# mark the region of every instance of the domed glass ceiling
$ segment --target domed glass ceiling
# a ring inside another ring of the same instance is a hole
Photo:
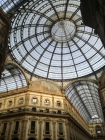
[[[78,0],[32,0],[27,2],[16,11],[11,25],[11,30],[9,40],[9,48],[13,57],[18,64],[31,73],[31,77],[34,75],[39,76],[45,78],[56,80],[66,80],[86,76],[94,73],[100,69],[105,66],[105,50],[98,36],[94,34],[94,30],[89,27],[85,26],[82,21],[80,9],[80,1]]]

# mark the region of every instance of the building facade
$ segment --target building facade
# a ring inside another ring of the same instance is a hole
[[[64,93],[62,93],[60,87],[56,85],[52,82],[43,80],[39,80],[35,82],[30,82],[29,87],[26,87],[22,89],[7,92],[7,93],[0,94],[0,139],[3,140],[89,140],[96,139],[100,140],[100,139],[104,140],[105,132],[105,124],[103,123],[91,124],[87,124],[85,120],[84,120],[70,101]],[[97,126],[100,128],[96,131]],[[97,136],[99,131],[99,139]]]
[[[93,0],[91,6],[87,5],[92,1],[85,2],[85,7],[91,10],[93,6],[93,11],[83,10],[83,0],[80,6],[80,0],[63,0],[59,1],[55,0],[51,1],[41,0],[32,0],[2,1],[0,0],[0,22],[0,94],[0,140],[105,140],[105,71],[104,73],[105,63],[104,36],[104,22],[103,27],[100,31],[101,24],[97,25],[91,16],[94,15],[96,7],[95,0]],[[102,13],[101,8],[105,9],[103,0],[96,0],[101,5],[97,8],[100,12],[102,20],[105,12]],[[96,35],[94,29],[98,26],[97,30],[100,36]],[[9,23],[11,20],[11,26],[9,31]],[[104,38],[100,40],[99,36]],[[83,24],[89,25],[87,27]],[[82,10],[82,16],[80,15]],[[9,32],[9,38],[8,35],[8,30]],[[87,14],[87,17],[84,15]]]

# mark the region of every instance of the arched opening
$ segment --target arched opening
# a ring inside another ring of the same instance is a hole
[[[11,140],[20,140],[18,138],[14,138]]]
[[[30,138],[27,140],[37,140],[34,138]]]
[[[99,137],[103,136],[102,131],[100,126],[96,126],[96,131],[97,137]]]
[[[27,81],[25,76],[24,75],[24,74],[20,68],[16,65],[11,63],[7,63],[5,66],[5,68],[3,72],[2,73],[0,81],[1,85],[0,86],[0,92],[7,92],[12,90],[16,90],[21,88],[23,87],[27,87]]]
[[[50,138],[46,138],[43,140],[50,140]]]
[[[65,140],[63,138],[59,138],[59,140]]]

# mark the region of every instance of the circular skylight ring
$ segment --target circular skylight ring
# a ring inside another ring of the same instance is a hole
[[[16,13],[15,17],[13,21],[13,27],[11,31],[10,38],[10,47],[9,47],[12,52],[12,54],[17,62],[24,68],[33,75],[40,76],[44,78],[59,80],[67,80],[82,77],[95,72],[96,63],[97,61],[102,63],[97,70],[101,69],[105,65],[104,60],[105,53],[100,52],[103,47],[101,41],[96,41],[100,39],[93,33],[93,31],[88,27],[84,26],[81,18],[81,14],[78,6],[70,3],[71,4],[66,5],[66,2],[62,0],[63,4],[61,2],[54,0],[50,2],[41,1],[41,5],[36,6],[36,1],[31,4],[31,8],[29,5],[28,11],[25,6],[20,9]],[[98,53],[101,58],[100,59],[93,57],[93,62],[89,61],[92,57],[96,55]],[[56,33],[55,31],[58,26],[60,31]],[[97,42],[101,46],[99,50],[97,46]],[[66,14],[64,10],[67,5],[67,9]],[[55,6],[52,8],[51,2]],[[90,55],[88,52],[88,50],[91,50]],[[94,43],[91,41],[94,40]],[[61,14],[58,13],[61,12]],[[47,4],[47,9],[46,7]],[[66,30],[66,35],[65,33]],[[87,70],[88,67],[88,72]],[[58,79],[57,77],[58,74]],[[89,45],[89,49],[88,48]]]
[[[76,27],[74,23],[68,20],[62,20],[60,21],[55,24],[54,25],[51,30],[51,33],[52,37],[55,41],[62,42],[67,42],[71,40],[74,36],[76,32]]]

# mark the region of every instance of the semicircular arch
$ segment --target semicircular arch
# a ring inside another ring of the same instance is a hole
[[[97,84],[89,80],[79,80],[77,81],[76,81],[71,84],[66,88],[65,93],[66,95],[73,104],[78,111],[87,123],[100,122],[104,121],[103,120],[103,116],[100,100],[98,92],[98,85],[95,85]]]
[[[27,82],[28,85],[28,81],[29,81],[27,76],[23,68],[19,66],[16,62],[9,60],[8,59],[5,63],[5,65],[12,64],[16,66],[20,69],[24,76]]]
[[[5,68],[3,72],[2,73],[0,81],[1,86],[0,87],[0,93],[6,92],[17,89],[22,88],[27,86],[27,81],[25,76],[24,75],[24,74],[18,66],[12,63],[6,63],[5,66]]]

